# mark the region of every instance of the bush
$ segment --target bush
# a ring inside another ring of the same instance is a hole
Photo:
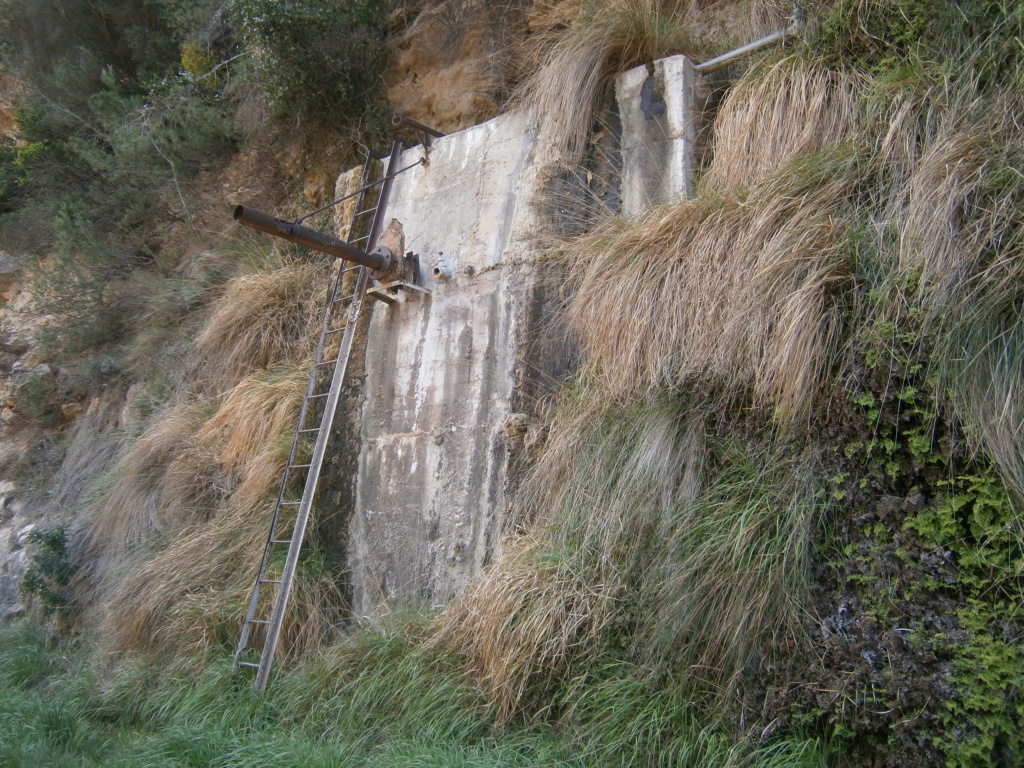
[[[281,114],[330,122],[344,122],[344,113],[362,112],[370,91],[377,87],[386,56],[383,40],[383,20],[386,7],[380,0],[347,0],[343,4],[326,0],[299,0],[295,2],[276,0],[236,0],[234,4],[246,46],[254,52],[255,71],[275,109]]]
[[[40,601],[44,615],[63,614],[68,613],[72,606],[67,590],[71,579],[79,568],[68,558],[67,545],[67,530],[63,525],[50,528],[36,529],[28,533],[28,542],[36,547],[22,581],[22,589],[28,595],[38,597]]]

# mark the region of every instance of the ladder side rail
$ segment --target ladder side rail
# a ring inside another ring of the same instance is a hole
[[[321,469],[344,379],[363,299],[369,282],[369,271],[364,267],[358,271],[356,288],[349,308],[345,332],[340,346],[329,392],[304,489],[278,591],[278,595],[267,631],[253,690],[258,694],[265,688],[283,623],[284,612],[290,593],[306,527],[314,499]],[[392,172],[398,162],[403,146],[400,141],[394,141],[385,174],[387,179],[381,188],[371,228],[368,249],[374,249],[383,225],[383,216],[389,200],[393,179]]]
[[[267,538],[256,575],[233,662],[232,673],[237,674],[241,657],[247,648],[261,590],[261,581],[265,574],[276,535],[280,512],[290,480],[290,469],[293,465],[308,411],[310,399],[313,394],[327,334],[334,311],[334,304],[343,281],[345,270],[344,264],[339,264],[337,273],[327,293],[322,329],[308,379],[287,461],[283,472]],[[359,194],[355,210],[360,210],[360,204],[369,189],[373,187],[369,182],[374,162],[383,159],[383,154],[370,149],[366,155],[361,173]],[[348,233],[351,239],[358,216],[354,216]]]
[[[356,325],[354,317],[358,314],[369,278],[368,270],[364,267],[359,273],[356,295],[349,307],[348,324],[342,343],[344,349],[339,351],[339,358],[332,377],[330,394],[326,404],[304,488],[278,590],[278,594],[268,627],[254,688],[258,694],[266,685],[283,622],[285,609],[292,586],[307,522],[310,515],[337,405],[341,395],[341,385],[347,369],[347,358],[354,338]]]
[[[393,144],[385,174],[385,178],[381,188],[370,231],[366,251],[372,251],[377,245],[377,241],[383,228],[384,215],[389,201],[395,175],[393,171],[398,164],[401,154],[404,148],[402,142],[395,140]],[[403,254],[395,254],[400,257]]]
[[[293,465],[306,419],[311,396],[314,392],[317,375],[317,364],[322,355],[326,330],[329,326],[334,302],[343,276],[342,267],[339,271],[328,292],[323,327],[303,398],[288,456],[282,476],[272,515],[267,538],[256,575],[233,662],[233,673],[237,673],[241,656],[247,648],[261,590],[261,582],[266,572],[277,530],[281,510],[290,480],[290,470]]]

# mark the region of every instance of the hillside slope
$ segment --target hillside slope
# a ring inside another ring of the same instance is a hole
[[[14,0],[5,5],[6,74],[22,84],[0,153],[4,248],[20,261],[5,300],[4,545],[20,552],[7,568],[26,568],[31,617],[80,671],[71,675],[29,625],[9,625],[1,720],[28,723],[0,741],[11,764],[101,764],[114,743],[123,764],[209,765],[274,764],[417,764],[1014,766],[1024,761],[1021,368],[1024,10],[1010,2],[809,2],[806,35],[735,65],[709,84],[707,149],[693,198],[627,221],[595,204],[583,232],[538,232],[568,268],[569,321],[582,364],[551,410],[548,439],[527,470],[502,559],[442,612],[400,616],[366,628],[347,623],[344,568],[323,518],[305,557],[285,629],[286,664],[266,698],[254,704],[227,671],[296,409],[331,266],[317,257],[228,233],[213,195],[297,213],[327,199],[330,177],[386,134],[383,81],[396,110],[451,131],[507,110],[532,110],[540,132],[560,140],[570,175],[584,166],[612,74],[678,52],[700,60],[785,26],[791,9],[774,3],[595,0],[494,4],[461,0],[396,5],[306,0],[287,11],[271,0],[153,5],[148,50],[113,1],[58,56]]]

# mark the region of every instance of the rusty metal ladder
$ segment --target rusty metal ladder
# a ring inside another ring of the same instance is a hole
[[[332,425],[344,382],[364,297],[370,280],[369,270],[362,266],[345,266],[346,262],[340,262],[329,292],[320,336],[287,462],[272,516],[269,531],[234,657],[233,671],[236,675],[243,668],[255,669],[254,694],[264,691],[276,652],[287,605],[312,507]],[[375,248],[382,229],[391,187],[403,145],[396,140],[389,157],[371,150],[367,154],[347,241],[369,252]],[[250,643],[262,633],[262,651],[250,650]],[[385,158],[388,163],[375,181],[371,179]],[[309,459],[305,458],[310,437],[315,439]],[[328,355],[340,333],[341,337],[334,356]],[[330,385],[326,391],[320,391],[328,373]],[[293,498],[300,482],[302,487],[301,498]],[[277,553],[287,546],[283,564]],[[345,277],[356,272],[354,281]]]

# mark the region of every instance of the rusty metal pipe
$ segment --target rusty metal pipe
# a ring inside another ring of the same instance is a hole
[[[294,223],[278,219],[270,214],[238,204],[234,210],[233,219],[239,223],[249,227],[369,268],[375,272],[382,273],[388,269],[391,260],[386,252],[375,251],[368,253],[337,238],[302,226]]]

